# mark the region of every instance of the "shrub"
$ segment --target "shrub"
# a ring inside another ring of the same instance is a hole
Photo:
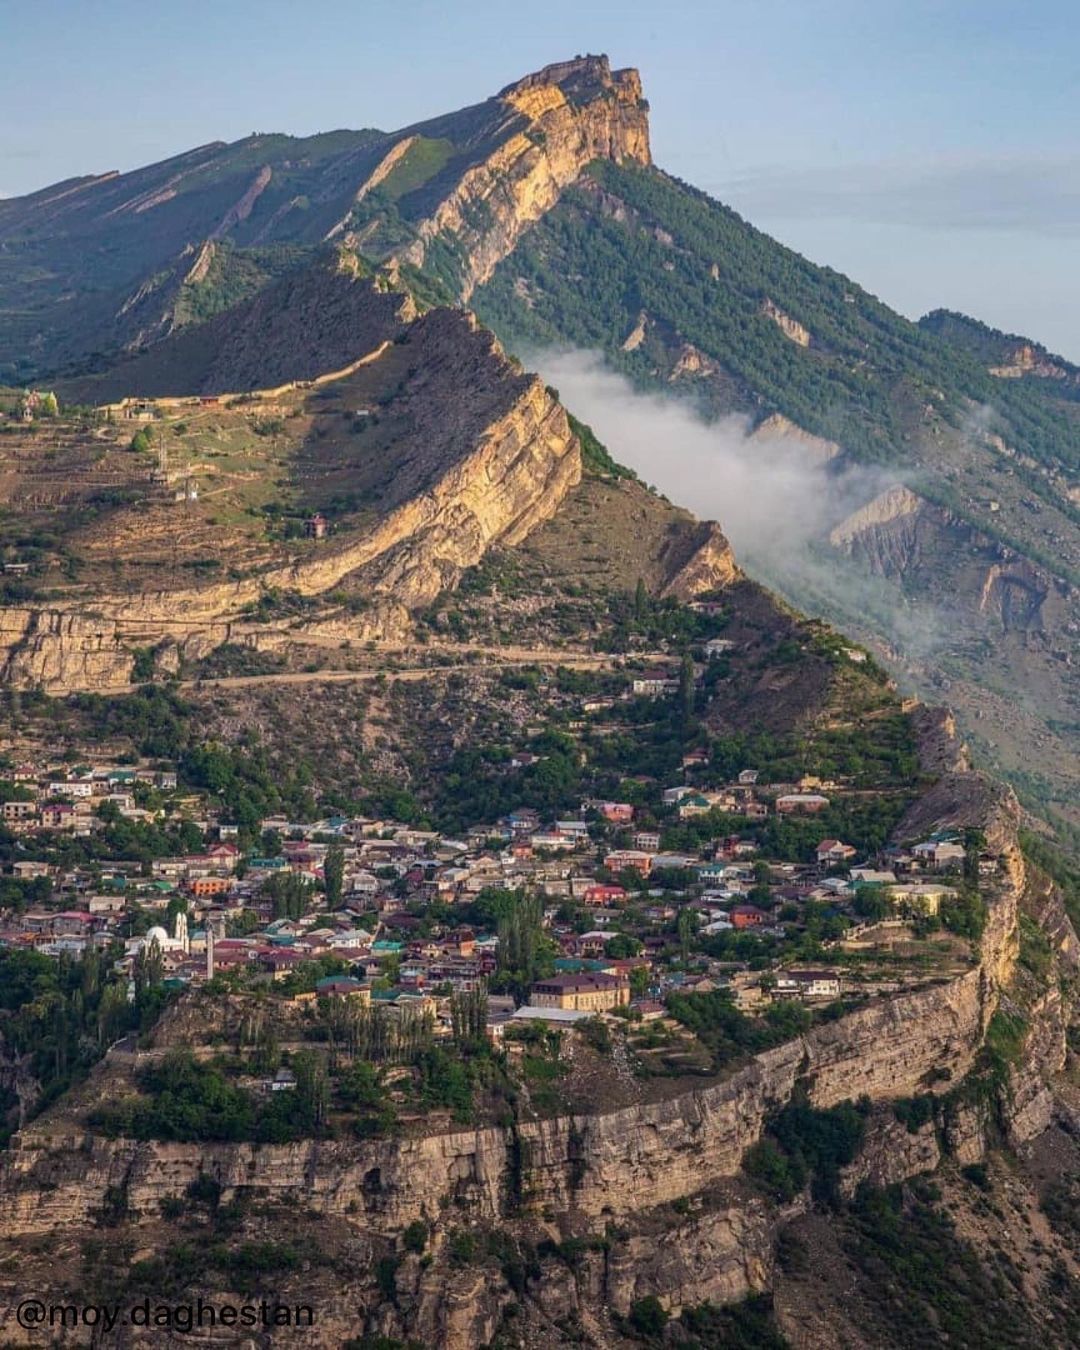
[[[658,1336],[662,1334],[670,1316],[655,1295],[650,1295],[635,1302],[630,1309],[629,1318],[630,1324],[635,1331],[644,1336]]]
[[[410,1223],[404,1230],[402,1239],[404,1248],[408,1251],[419,1254],[423,1252],[427,1243],[428,1233],[427,1226],[422,1220],[417,1220]]]

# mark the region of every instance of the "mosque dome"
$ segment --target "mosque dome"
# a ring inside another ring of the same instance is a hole
[[[144,946],[149,946],[156,940],[163,952],[171,942],[165,929],[161,926],[155,925],[149,929],[144,938]]]

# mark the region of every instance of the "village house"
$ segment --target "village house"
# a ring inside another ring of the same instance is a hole
[[[42,807],[40,816],[42,826],[47,829],[61,829],[74,830],[76,823],[75,807],[69,803],[52,803]]]
[[[560,834],[581,843],[587,842],[589,837],[589,823],[583,819],[560,819],[555,821],[555,830]]]
[[[608,801],[597,801],[593,805],[602,818],[613,824],[629,824],[634,818],[634,808],[631,803]]]
[[[953,840],[932,840],[915,845],[911,852],[927,866],[939,871],[961,866],[965,859],[965,848]]]
[[[270,975],[274,981],[279,981],[285,979],[306,959],[306,953],[287,947],[283,947],[260,953],[258,960],[259,968]]]
[[[589,905],[607,907],[625,902],[627,898],[627,892],[623,887],[609,884],[596,883],[586,888],[583,895],[584,902]]]
[[[897,881],[895,873],[890,870],[880,870],[869,867],[851,868],[849,875],[852,882],[857,885],[895,885]]]
[[[681,798],[678,805],[677,812],[680,821],[706,814],[712,809],[712,804],[706,796],[700,793],[692,792]]]
[[[677,692],[679,685],[679,679],[662,670],[644,672],[632,679],[632,694],[652,698],[663,697]]]
[[[952,888],[944,885],[926,882],[918,882],[892,885],[885,888],[887,896],[895,907],[932,916],[938,914],[943,901],[954,897],[958,893]]]
[[[90,895],[86,902],[89,913],[94,916],[105,915],[118,915],[125,912],[127,903],[123,895]]]
[[[563,851],[572,850],[577,846],[577,840],[555,831],[541,831],[530,836],[529,842],[533,850]]]
[[[624,979],[600,973],[582,972],[584,973],[553,976],[535,983],[530,990],[529,1000],[530,1006],[552,1008],[590,1013],[600,1012],[628,1004],[630,999],[629,982]]]
[[[829,806],[829,799],[819,793],[807,792],[798,792],[778,796],[775,803],[777,813],[786,814],[796,812],[817,813]]]
[[[64,779],[49,781],[46,786],[46,794],[51,797],[64,797],[72,799],[81,798],[91,798],[93,794],[93,783],[89,780]]]
[[[825,866],[842,866],[852,858],[856,856],[856,849],[836,839],[825,839],[816,847],[816,855],[819,864]]]
[[[604,866],[613,872],[617,873],[626,870],[635,870],[647,877],[652,869],[653,855],[642,850],[620,849],[609,852],[604,859]]]
[[[841,984],[839,976],[832,972],[820,970],[789,970],[779,974],[776,979],[774,989],[775,996],[782,998],[794,997],[804,999],[835,999],[840,996]]]
[[[370,1006],[372,999],[372,991],[370,986],[352,977],[342,976],[333,976],[317,981],[316,986],[316,997],[340,998],[355,1002],[360,1006]]]
[[[232,889],[233,883],[230,878],[214,876],[201,876],[191,878],[187,883],[188,892],[195,898],[199,899],[225,895]]]
[[[35,817],[38,811],[36,803],[32,801],[5,801],[0,808],[0,813],[5,824],[15,822],[25,821]]]

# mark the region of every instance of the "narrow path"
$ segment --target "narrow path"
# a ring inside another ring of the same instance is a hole
[[[481,672],[494,669],[508,669],[531,665],[563,666],[578,669],[612,669],[624,658],[618,654],[599,654],[559,649],[489,648],[464,644],[458,647],[439,649],[446,654],[467,653],[487,658],[477,661],[406,666],[395,669],[372,668],[357,670],[324,669],[315,671],[273,672],[252,675],[210,677],[182,680],[171,686],[180,690],[229,689],[271,684],[290,685],[317,683],[351,683],[377,680],[416,681],[447,673]],[[96,692],[104,695],[115,696],[133,692],[139,685],[100,687]],[[387,647],[385,654],[389,656],[408,649]]]

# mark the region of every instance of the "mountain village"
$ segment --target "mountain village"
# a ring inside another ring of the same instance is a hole
[[[689,781],[659,788],[655,811],[623,801],[584,800],[577,812],[551,820],[525,807],[455,838],[390,820],[338,815],[308,823],[268,816],[256,844],[241,847],[240,833],[204,795],[185,793],[173,769],[157,764],[99,764],[69,768],[27,763],[11,769],[0,808],[9,859],[0,916],[0,946],[69,961],[96,947],[128,981],[132,999],[136,961],[152,956],[157,976],[169,992],[205,984],[224,991],[264,987],[286,999],[344,998],[417,1011],[449,1035],[452,995],[504,988],[494,896],[509,892],[539,897],[546,953],[529,988],[488,999],[487,1035],[498,1041],[507,1025],[528,1020],[563,1026],[600,1014],[647,1020],[663,1018],[668,994],[727,989],[737,1009],[752,1013],[783,999],[822,1004],[887,992],[938,977],[971,957],[948,930],[964,886],[993,878],[998,861],[954,834],[868,851],[822,833],[809,863],[770,858],[751,830],[774,813],[813,819],[844,787],[812,778],[791,784],[762,784],[752,767],[720,786],[704,784],[702,755],[690,754],[683,768]],[[67,865],[54,859],[65,841],[91,839],[117,820],[152,822],[166,816],[181,823],[191,852],[142,860]],[[666,849],[666,835],[686,821],[709,825],[694,851]]]

